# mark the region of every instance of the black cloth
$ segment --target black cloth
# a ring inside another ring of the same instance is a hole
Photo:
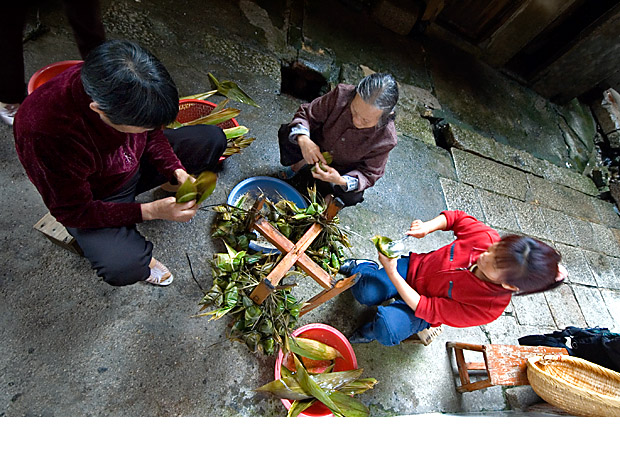
[[[21,1],[14,1],[2,9],[0,16],[0,76],[0,102],[7,103],[21,103],[27,95],[27,89],[25,77],[23,51],[23,35],[28,8],[37,4],[30,0]],[[73,30],[75,39],[81,56],[84,60],[91,50],[105,41],[105,33],[102,21],[99,0],[62,0],[68,21]]]
[[[620,334],[611,332],[608,328],[581,328],[570,326],[562,330],[547,334],[525,336],[518,339],[519,345],[536,346],[545,346],[566,348],[569,354],[586,360],[615,371],[620,372]],[[566,343],[570,339],[570,345]]]
[[[147,279],[150,273],[149,264],[152,257],[153,244],[138,232],[136,225],[131,226],[95,229],[80,229],[67,227],[67,231],[75,238],[92,267],[106,283],[116,286],[128,285]],[[165,130],[164,132],[180,161],[189,173],[196,175],[205,170],[214,170],[220,157],[225,149],[227,143],[225,135],[219,127],[202,125],[184,127],[174,130]],[[140,169],[133,179],[118,192],[104,200],[108,202],[134,202],[137,195],[154,188],[166,182],[166,178],[159,174],[147,159],[142,159]]]
[[[329,193],[341,199],[346,207],[356,205],[364,200],[364,191],[354,191],[346,192],[342,187],[335,185],[316,179],[312,175],[311,168],[308,166],[297,173],[297,175],[288,181],[294,187],[305,194],[308,188],[315,185],[318,192],[325,198]],[[278,132],[278,138],[280,153],[280,163],[285,166],[290,166],[302,160],[303,156],[300,147],[294,143],[290,141],[289,136],[291,128],[289,124],[282,124]],[[353,167],[348,168],[339,166],[334,164],[333,166],[341,175],[353,170]],[[317,138],[311,134],[311,138]]]

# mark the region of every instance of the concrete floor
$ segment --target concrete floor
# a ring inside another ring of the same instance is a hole
[[[280,63],[298,59],[313,65],[332,81],[357,82],[362,76],[360,65],[395,74],[402,91],[398,117],[399,144],[392,152],[385,176],[368,192],[364,204],[341,212],[342,225],[355,232],[353,254],[360,257],[374,257],[373,234],[399,237],[414,218],[429,219],[448,207],[470,210],[498,229],[538,235],[536,218],[570,225],[574,238],[568,241],[547,231],[540,237],[565,247],[564,255],[570,254],[571,281],[561,295],[514,302],[504,315],[490,326],[462,329],[446,328],[443,336],[428,346],[407,344],[389,348],[373,343],[354,347],[363,375],[379,380],[375,389],[360,396],[375,417],[429,413],[508,415],[514,411],[502,386],[461,395],[456,392],[453,366],[445,348],[446,341],[517,344],[519,336],[553,331],[569,324],[614,327],[620,325],[619,263],[620,222],[612,207],[596,198],[596,190],[569,168],[581,169],[594,151],[594,125],[589,111],[575,102],[560,108],[490,68],[436,41],[400,37],[340,2],[332,2],[335,11],[327,15],[313,2],[307,2],[303,23],[304,49],[288,43],[289,19],[286,0],[204,2],[196,0],[103,0],[104,22],[110,38],[129,38],[143,43],[165,63],[183,96],[210,89],[207,73],[239,83],[262,107],[241,106],[240,123],[249,127],[256,140],[249,148],[227,160],[211,202],[223,202],[236,183],[251,176],[273,174],[278,165],[277,128],[292,117],[301,100],[280,93]],[[145,223],[139,229],[156,245],[154,254],[176,274],[174,284],[162,289],[143,284],[114,289],[99,280],[83,258],[57,247],[31,228],[47,211],[16,157],[10,127],[0,126],[0,194],[5,202],[0,223],[2,269],[0,273],[0,416],[286,416],[280,401],[251,391],[272,379],[275,358],[252,355],[244,345],[226,340],[226,322],[194,318],[202,292],[191,277],[186,255],[190,257],[196,278],[206,290],[211,286],[209,259],[219,249],[208,236],[212,213],[203,210],[188,224],[160,221]],[[80,58],[60,6],[53,2],[39,13],[49,32],[25,45],[26,75],[54,61]],[[349,336],[367,312],[345,293],[300,319],[300,324],[326,322]],[[411,244],[411,250],[430,251],[452,240],[449,233],[436,233]],[[518,178],[521,195],[500,184],[506,176]],[[316,286],[303,284],[295,294],[304,299],[316,292]],[[501,159],[512,154],[522,155],[518,165]],[[595,208],[582,218],[579,211],[585,202]],[[529,158],[540,163],[536,171],[522,163]]]

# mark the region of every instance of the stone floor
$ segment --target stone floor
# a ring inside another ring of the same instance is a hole
[[[103,0],[104,22],[110,38],[131,38],[150,48],[169,69],[183,96],[210,89],[207,73],[235,81],[260,103],[260,109],[241,105],[240,123],[249,127],[256,140],[248,149],[226,161],[210,201],[220,204],[235,185],[249,176],[273,174],[278,165],[277,128],[291,117],[302,100],[281,93],[280,65],[295,60],[309,64],[332,83],[357,83],[366,68],[394,73],[401,86],[397,125],[399,145],[392,151],[385,176],[369,191],[363,204],[340,212],[341,223],[352,232],[353,256],[375,257],[372,235],[400,237],[414,218],[430,219],[446,208],[464,209],[502,232],[525,233],[551,242],[562,254],[569,271],[569,281],[555,292],[515,298],[503,316],[487,326],[461,329],[446,328],[443,335],[428,346],[405,344],[390,348],[374,343],[354,346],[363,375],[379,380],[376,388],[360,397],[374,416],[399,416],[429,413],[491,415],[516,411],[501,386],[460,395],[455,389],[454,366],[444,347],[447,341],[516,344],[520,336],[554,331],[567,325],[620,328],[620,218],[613,206],[597,197],[598,191],[581,172],[593,154],[595,130],[591,113],[576,101],[565,106],[550,103],[515,81],[448,46],[426,38],[401,37],[381,27],[365,14],[341,2],[332,2],[333,14],[326,15],[318,1],[308,1],[303,12],[303,48],[296,38],[290,1],[209,1],[208,11],[200,0]],[[195,277],[206,290],[212,281],[208,261],[220,248],[208,236],[212,213],[203,210],[187,225],[157,220],[139,228],[155,245],[155,255],[173,270],[176,282],[161,290],[143,284],[114,289],[99,280],[84,259],[53,245],[31,227],[47,212],[16,158],[10,127],[0,126],[0,196],[4,202],[0,224],[2,270],[0,274],[0,416],[285,416],[281,402],[251,391],[273,378],[274,358],[251,355],[244,345],[227,340],[225,322],[194,318],[202,292],[195,282],[186,260],[190,257]],[[25,46],[26,71],[28,75],[51,62],[78,58],[71,33],[58,2],[49,2],[39,13],[49,31]],[[349,335],[369,313],[346,292],[302,318],[299,324],[323,322]],[[442,232],[408,242],[411,250],[428,251],[452,241],[451,234]],[[303,283],[294,294],[303,299],[316,293],[316,286]],[[149,200],[158,195],[148,192],[140,200]]]

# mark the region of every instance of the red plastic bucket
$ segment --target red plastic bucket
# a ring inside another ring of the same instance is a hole
[[[30,94],[37,88],[67,69],[82,62],[81,60],[69,60],[52,63],[42,68],[33,74],[28,83],[28,94]]]
[[[338,330],[326,324],[315,323],[303,326],[295,330],[292,335],[316,340],[335,348],[344,356],[336,359],[333,371],[336,372],[357,369],[357,360],[353,348],[345,336]],[[301,413],[299,416],[312,417],[319,417],[334,416],[331,412],[324,404],[317,402]],[[277,357],[275,367],[275,379],[281,379],[281,367],[284,357],[282,350],[280,350]],[[288,411],[291,405],[291,401],[284,399],[280,399]]]
[[[216,106],[216,104],[205,100],[189,99],[181,99],[179,102],[179,112],[177,116],[177,121],[183,124],[208,115]],[[238,122],[234,119],[230,119],[219,124],[217,126],[223,129],[226,129],[239,126]],[[228,157],[223,155],[219,159],[220,163]]]

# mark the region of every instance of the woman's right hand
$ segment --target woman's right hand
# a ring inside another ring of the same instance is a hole
[[[177,203],[175,197],[168,197],[148,203],[141,204],[141,207],[143,220],[155,220],[157,219],[181,222],[186,222],[192,219],[195,215],[198,209],[198,207],[195,200],[184,203]]]
[[[297,137],[297,142],[300,148],[302,155],[307,164],[313,165],[319,162],[326,163],[318,145],[311,140],[308,136],[302,134]]]
[[[408,235],[412,237],[418,238],[422,238],[429,234],[431,231],[428,223],[418,219],[412,222],[410,228],[406,233]]]

